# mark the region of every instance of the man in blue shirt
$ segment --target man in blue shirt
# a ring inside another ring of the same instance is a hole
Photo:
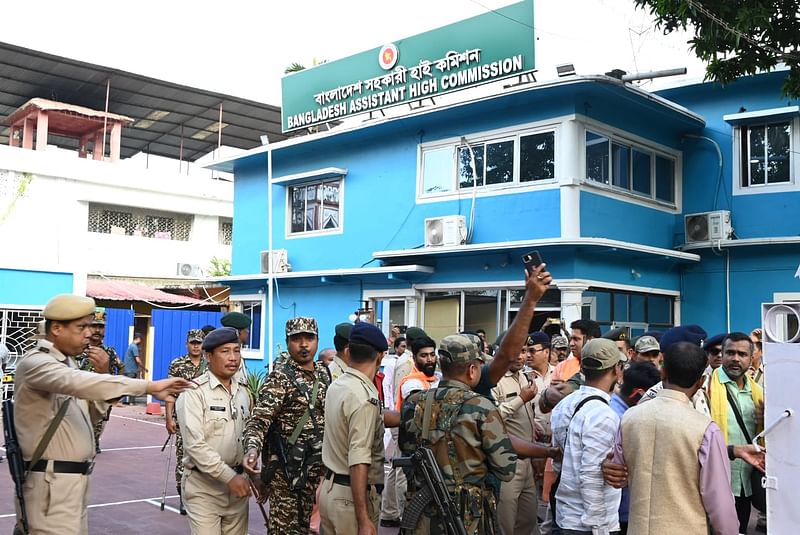
[[[656,367],[650,362],[634,362],[623,372],[623,383],[617,392],[613,393],[608,405],[614,410],[621,420],[624,413],[631,407],[636,405],[647,390],[661,380],[660,373]],[[620,534],[625,535],[627,530],[629,507],[629,489],[623,487],[619,512]]]
[[[142,340],[142,335],[139,333],[134,333],[133,341],[128,347],[125,354],[124,363],[125,376],[132,378],[141,378],[143,374],[147,371],[140,357],[139,345]],[[125,404],[130,404],[130,398],[128,397],[122,402]]]

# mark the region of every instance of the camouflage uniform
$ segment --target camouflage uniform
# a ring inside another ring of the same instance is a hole
[[[314,361],[314,372],[302,368],[289,356],[275,367],[267,377],[246,426],[243,439],[246,451],[253,448],[262,453],[262,477],[267,485],[270,498],[270,513],[268,527],[269,535],[308,535],[310,517],[316,494],[316,490],[324,471],[321,454],[324,425],[325,399],[329,382],[328,372],[320,362]],[[312,416],[307,419],[298,437],[296,445],[304,449],[305,470],[291,471],[292,451],[279,452],[274,445],[274,440],[280,440],[284,446],[308,408],[315,381],[319,381],[317,395]],[[302,332],[317,334],[316,320],[300,317],[287,321],[287,337]],[[267,445],[267,435],[271,428],[277,432]],[[298,388],[298,384],[303,386],[309,397]],[[282,456],[290,462],[284,464]]]
[[[471,535],[495,533],[496,495],[486,479],[492,476],[502,481],[510,481],[515,473],[516,459],[500,413],[492,402],[471,390],[469,386],[457,380],[444,379],[437,388],[411,394],[403,405],[401,412],[400,447],[405,455],[410,455],[420,446],[428,444],[435,455],[456,507],[463,506],[462,515],[467,533]],[[440,360],[448,358],[454,362],[467,362],[480,359],[479,347],[463,334],[445,337],[440,343]],[[414,533],[442,534],[447,532],[432,507],[424,515]],[[433,396],[428,441],[420,436],[424,425],[424,409],[428,396]]]
[[[112,375],[123,375],[125,366],[123,362],[118,356],[114,348],[100,344],[100,348],[104,350],[109,356],[109,368],[108,373]],[[104,417],[96,422],[93,427],[96,452],[100,454],[99,439],[110,416],[112,406],[109,406]],[[94,365],[85,353],[78,359],[80,369],[85,371],[96,372]],[[92,324],[105,326],[106,320],[106,313],[104,307],[97,307]]]
[[[207,360],[205,355],[201,355],[197,367],[192,362],[190,356],[187,354],[171,361],[168,371],[167,377],[178,377],[186,379],[194,379],[200,376],[206,372],[208,368]],[[176,426],[175,440],[176,454],[176,460],[175,473],[176,487],[180,495],[181,492],[181,482],[184,470],[183,461],[183,441],[182,437],[176,416],[175,410],[173,408],[173,416]]]

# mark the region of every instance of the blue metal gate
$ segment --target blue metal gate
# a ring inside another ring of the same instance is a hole
[[[220,326],[220,319],[223,313],[217,312],[179,310],[169,310],[153,309],[152,313],[151,324],[154,330],[154,352],[152,364],[152,376],[154,380],[166,378],[170,362],[175,358],[186,354],[186,335],[188,330],[201,328],[206,325]]]
[[[116,351],[120,359],[124,362],[125,353],[130,343],[131,332],[134,322],[134,312],[130,309],[126,309],[106,308],[106,326],[104,342],[106,346],[113,347]]]

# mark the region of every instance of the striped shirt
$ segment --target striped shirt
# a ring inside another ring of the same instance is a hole
[[[604,528],[614,532],[619,529],[618,509],[620,504],[620,491],[604,484],[601,468],[601,464],[613,447],[619,424],[619,417],[609,405],[598,400],[588,401],[573,418],[575,407],[588,396],[599,396],[608,401],[610,394],[590,386],[582,386],[579,390],[563,399],[553,410],[551,422],[553,433],[553,445],[561,448],[564,452],[561,464],[554,463],[554,469],[561,472],[561,478],[556,495],[556,521],[563,530],[590,531],[595,527]]]

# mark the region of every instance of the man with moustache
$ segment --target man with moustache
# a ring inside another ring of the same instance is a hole
[[[175,411],[183,437],[183,464],[185,468],[181,483],[181,495],[189,515],[190,526],[192,535],[246,534],[248,523],[248,498],[250,494],[250,483],[247,475],[243,475],[242,459],[244,451],[241,438],[245,420],[249,417],[250,401],[245,384],[237,382],[234,378],[240,368],[241,348],[237,331],[232,328],[224,327],[213,331],[202,341],[202,348],[207,354],[208,370],[195,379],[197,388],[180,396],[175,404]]]
[[[437,358],[435,341],[426,336],[422,336],[411,341],[411,348],[414,360],[414,366],[411,372],[401,380],[397,388],[398,391],[396,405],[396,410],[400,411],[404,401],[412,392],[426,390],[437,387],[440,379],[436,374]]]
[[[763,390],[747,373],[752,363],[754,344],[747,334],[740,332],[728,333],[722,344],[723,350],[722,365],[713,372],[709,384],[708,394],[711,417],[719,427],[728,447],[749,444],[754,436],[761,431],[763,419]],[[754,491],[751,481],[752,466],[740,459],[731,461],[731,489],[735,498],[736,513],[739,519],[739,533],[746,534],[751,512],[752,498]]]
[[[87,508],[89,476],[93,470],[95,453],[93,425],[105,414],[109,401],[125,395],[152,395],[163,401],[192,386],[188,381],[178,378],[156,381],[138,380],[119,375],[108,375],[109,355],[101,350],[87,351],[97,374],[79,370],[74,357],[84,352],[90,341],[90,328],[95,312],[95,301],[88,297],[64,294],[53,297],[42,312],[45,318],[44,336],[33,349],[19,360],[15,373],[15,426],[22,457],[27,466],[24,494],[29,533],[89,533]],[[19,502],[16,507],[18,526],[23,521]],[[44,437],[49,425],[54,425],[51,437]]]
[[[167,377],[181,377],[188,380],[192,380],[206,372],[208,365],[207,360],[203,353],[203,341],[205,336],[202,330],[198,329],[188,330],[186,343],[187,354],[172,361],[168,369]],[[186,514],[181,492],[181,482],[184,471],[183,460],[184,453],[182,436],[175,415],[175,403],[168,401],[165,405],[165,412],[166,428],[169,434],[175,434],[176,459],[175,474],[176,485],[179,498],[179,511],[182,516]]]
[[[285,535],[305,535],[309,533],[310,518],[318,484],[324,472],[321,454],[323,441],[325,402],[329,381],[328,372],[323,365],[314,359],[318,346],[318,329],[316,319],[308,317],[298,317],[286,321],[286,340],[289,357],[268,375],[244,432],[245,457],[243,462],[245,469],[251,476],[259,476],[271,487],[270,502],[269,533]],[[263,467],[259,469],[259,456],[268,444]]]

